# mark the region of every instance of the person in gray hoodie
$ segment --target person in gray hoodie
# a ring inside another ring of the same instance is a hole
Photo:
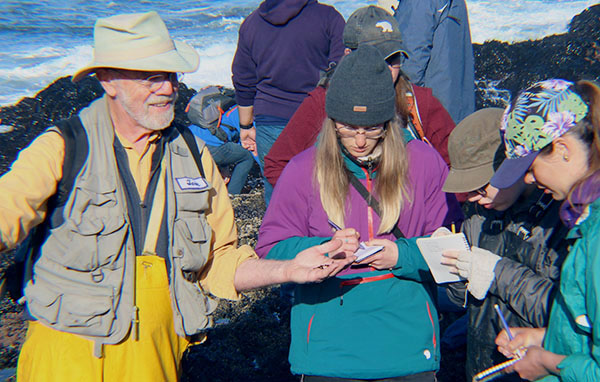
[[[332,62],[338,62],[345,52],[342,37],[345,23],[343,18],[332,6],[321,4],[315,0],[266,0],[245,19],[240,28],[237,48],[232,65],[232,79],[240,112],[241,142],[244,147],[257,152],[262,170],[264,166],[264,157],[291,117],[306,96],[318,83],[320,71],[327,69]],[[265,200],[268,202],[272,188],[265,179]]]

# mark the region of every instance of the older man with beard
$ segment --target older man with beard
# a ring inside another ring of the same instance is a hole
[[[31,274],[24,291],[29,319],[28,333],[19,358],[17,377],[21,381],[176,381],[180,372],[180,361],[184,351],[192,342],[203,341],[217,302],[210,296],[233,299],[239,298],[240,291],[281,282],[318,282],[333,275],[354,260],[354,256],[337,255],[335,260],[324,255],[344,251],[339,240],[311,248],[292,261],[260,261],[249,246],[238,247],[235,222],[226,187],[208,151],[201,140],[185,140],[186,131],[171,127],[178,87],[177,73],[196,71],[200,59],[192,46],[171,40],[166,26],[156,12],[120,15],[98,20],[94,32],[94,61],[73,76],[74,82],[94,72],[106,93],[68,122],[78,124],[87,138],[88,153],[63,208],[48,207],[63,175],[66,145],[60,129],[51,127],[21,152],[10,170],[0,178],[0,251],[15,247],[36,227]]]

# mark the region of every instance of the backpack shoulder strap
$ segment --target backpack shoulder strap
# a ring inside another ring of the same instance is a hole
[[[56,193],[48,200],[48,217],[54,217],[50,223],[53,227],[62,224],[62,214],[53,214],[55,209],[64,207],[71,192],[76,178],[87,159],[89,151],[87,135],[85,130],[79,117],[76,115],[68,119],[58,122],[56,126],[64,140],[65,148],[65,152],[62,170],[62,177],[58,184]]]
[[[183,127],[176,125],[175,127],[182,136],[191,152],[194,159],[202,177],[206,178],[204,170],[202,164],[202,156],[200,152],[197,144],[196,139],[192,132],[187,127]]]
[[[63,138],[65,146],[65,153],[62,168],[62,177],[57,186],[56,192],[48,199],[46,216],[43,222],[32,229],[25,240],[16,248],[15,263],[6,280],[11,297],[20,304],[24,304],[23,295],[23,289],[32,276],[33,263],[36,255],[50,228],[60,226],[64,221],[62,210],[72,190],[76,178],[87,158],[89,149],[87,135],[78,115],[56,123],[56,128]]]

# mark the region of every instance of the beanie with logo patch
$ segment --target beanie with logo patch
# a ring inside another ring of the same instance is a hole
[[[367,127],[379,125],[394,118],[395,114],[395,91],[391,73],[383,57],[375,47],[365,44],[342,59],[331,80],[326,96],[326,113],[333,120],[354,126]]]

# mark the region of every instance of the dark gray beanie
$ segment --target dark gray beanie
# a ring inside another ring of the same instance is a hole
[[[395,92],[391,73],[385,60],[376,48],[370,45],[362,44],[354,51],[342,59],[337,67],[329,85],[326,96],[326,113],[332,119],[349,125],[366,127],[378,125],[393,119],[395,112]]]

